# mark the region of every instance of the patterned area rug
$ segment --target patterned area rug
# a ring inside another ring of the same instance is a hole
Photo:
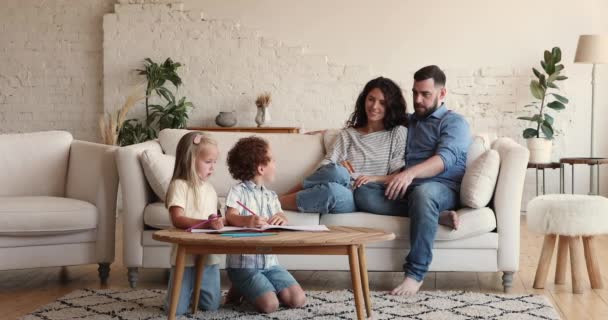
[[[372,292],[374,319],[414,319],[418,320],[437,319],[457,320],[462,319],[516,319],[520,320],[537,319],[559,319],[558,315],[546,298],[539,295],[504,295],[455,291],[426,291],[411,297],[399,297],[388,295],[384,292]],[[27,320],[40,319],[138,319],[155,320],[166,319],[162,307],[166,290],[85,290],[76,291],[53,302],[22,318]],[[223,307],[213,312],[204,312],[200,311],[196,314],[178,317],[178,319],[210,319],[214,320],[227,319],[234,320],[255,319],[356,319],[352,292],[345,290],[340,291],[307,291],[307,306],[300,309],[281,309],[273,314],[265,315],[256,313],[250,305],[246,304],[237,307],[231,306]]]

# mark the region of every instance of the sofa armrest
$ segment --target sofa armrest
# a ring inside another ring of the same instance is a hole
[[[144,228],[144,219],[143,215],[145,207],[152,201],[154,196],[148,184],[143,171],[140,160],[141,154],[146,150],[152,150],[156,152],[162,152],[160,144],[155,140],[120,148],[116,154],[116,160],[121,186],[123,205],[123,264],[127,267],[140,267],[143,263],[143,257],[142,236]]]
[[[110,263],[114,261],[115,236],[116,205],[118,182],[118,176],[114,159],[117,147],[82,141],[75,140],[71,143],[69,159],[66,193],[66,197],[86,201],[96,206],[98,213],[96,251],[98,262],[103,263]]]
[[[521,202],[524,186],[527,165],[529,157],[529,151],[509,138],[499,138],[492,144],[492,148],[499,152],[501,161],[499,174],[494,197],[494,207],[496,216],[497,230],[499,239],[498,256],[498,268],[502,271],[518,271],[519,267],[520,241]]]

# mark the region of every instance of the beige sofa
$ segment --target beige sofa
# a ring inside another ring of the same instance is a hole
[[[434,248],[434,256],[431,271],[503,272],[503,284],[506,289],[510,287],[513,274],[519,267],[520,205],[529,151],[510,139],[502,138],[493,142],[492,148],[498,151],[501,159],[500,170],[493,199],[487,208],[475,209],[465,208],[461,210],[462,227],[456,232],[440,226]],[[179,140],[188,130],[163,130],[157,140],[122,148],[117,153],[118,168],[122,186],[124,206],[124,263],[128,268],[130,286],[136,286],[138,268],[170,268],[169,259],[170,247],[165,243],[154,241],[151,234],[158,228],[167,228],[171,226],[168,213],[163,204],[152,191],[144,173],[140,159],[145,150],[147,155],[164,153],[173,156]],[[286,212],[292,224],[319,224],[375,227],[395,232],[396,240],[371,245],[366,251],[369,271],[400,271],[409,247],[409,218],[403,217],[383,216],[360,212],[344,214],[326,215]],[[325,149],[323,135],[272,134],[258,134],[269,141],[277,163],[277,178],[270,188],[280,193],[285,192],[314,170],[324,155]],[[225,196],[231,185],[237,183],[229,175],[226,165],[226,153],[240,137],[251,135],[247,133],[219,132],[208,132],[219,143],[220,153],[216,170],[211,180],[220,197]],[[348,259],[338,256],[280,256],[280,263],[291,270],[349,270]],[[170,175],[171,165],[157,170]]]
[[[118,177],[115,162],[115,147],[74,140],[70,133],[57,131],[0,135],[0,211],[0,270],[91,264],[99,264],[99,275],[102,282],[106,281],[109,275],[110,265],[114,260],[116,204]]]

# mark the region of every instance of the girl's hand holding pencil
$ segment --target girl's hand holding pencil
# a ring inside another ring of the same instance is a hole
[[[189,232],[193,229],[205,227],[212,229],[218,230],[223,228],[224,226],[223,218],[222,217],[215,214],[211,214],[207,220],[202,220],[201,223],[196,224],[185,230],[185,231]]]

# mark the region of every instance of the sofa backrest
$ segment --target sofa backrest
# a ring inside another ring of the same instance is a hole
[[[297,184],[302,182],[303,178],[312,173],[323,158],[324,154],[323,139],[322,135],[273,134],[264,133],[224,132],[204,132],[217,141],[219,148],[219,157],[215,169],[215,173],[211,176],[210,181],[215,188],[219,196],[225,196],[232,185],[238,182],[230,176],[226,163],[227,153],[240,138],[256,135],[265,139],[269,142],[276,162],[276,181],[267,186],[281,195]],[[165,154],[175,155],[178,142],[190,130],[166,129],[159,132],[159,142]]]
[[[44,132],[0,135],[0,196],[64,196],[65,192],[70,148],[73,139],[71,133],[60,131],[48,131]]]

